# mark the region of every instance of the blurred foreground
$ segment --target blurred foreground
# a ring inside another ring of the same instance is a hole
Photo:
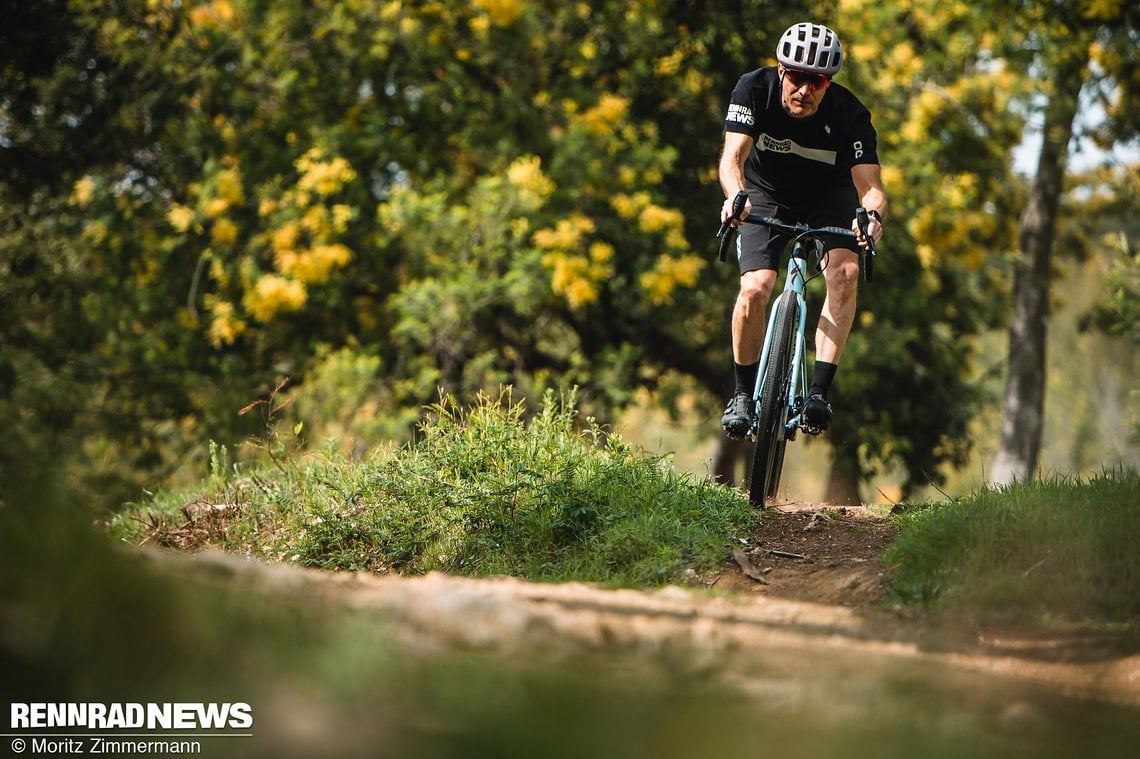
[[[905,623],[884,624],[891,614],[861,615],[846,609],[782,601],[744,602],[670,589],[654,593],[444,577],[398,578],[273,567],[210,554],[191,557],[117,549],[73,517],[44,485],[5,495],[8,504],[0,513],[0,578],[4,688],[9,702],[246,702],[253,707],[252,737],[201,737],[202,756],[728,756],[763,752],[799,756],[1123,755],[1140,741],[1140,693],[1136,658],[1074,664],[1055,651],[1047,661],[1020,656],[983,657],[952,649],[939,635],[908,642]]]

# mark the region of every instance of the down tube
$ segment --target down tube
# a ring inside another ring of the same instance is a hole
[[[794,409],[796,393],[801,379],[801,371],[805,369],[804,357],[805,353],[805,334],[807,311],[806,300],[798,290],[796,294],[797,312],[797,326],[791,368],[791,377],[788,387],[788,394],[786,401],[790,413]]]
[[[754,401],[759,401],[767,365],[769,360],[777,309],[778,299],[772,299],[772,306],[769,311],[766,331],[756,380],[752,396]]]

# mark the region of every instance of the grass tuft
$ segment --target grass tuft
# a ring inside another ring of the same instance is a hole
[[[467,409],[448,396],[432,408],[416,442],[396,450],[382,448],[365,461],[352,461],[335,453],[296,459],[274,469],[246,474],[219,473],[191,496],[164,497],[166,507],[121,515],[115,528],[123,538],[138,539],[148,535],[157,542],[189,549],[211,544],[255,556],[320,568],[419,574],[434,570],[476,576],[509,575],[544,581],[585,581],[624,586],[651,586],[679,580],[687,569],[708,571],[726,558],[733,537],[748,533],[757,516],[739,492],[676,471],[588,419],[579,425],[573,399],[546,394],[539,414],[527,420],[522,403],[512,403],[508,393],[498,398],[481,397]]]
[[[902,531],[883,558],[893,570],[894,590],[900,600],[938,609],[969,611],[980,617],[1088,623],[1136,623],[1140,618],[1140,483],[1137,471],[1119,469],[1103,473],[1086,481],[1061,476],[982,491],[967,499],[921,508],[898,517]]]

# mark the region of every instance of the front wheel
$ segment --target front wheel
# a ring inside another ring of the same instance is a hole
[[[793,344],[798,309],[793,292],[785,292],[777,302],[770,353],[762,383],[757,412],[757,435],[749,491],[750,502],[757,507],[763,507],[775,498],[779,483],[786,444],[785,424],[788,408],[786,400],[789,392]]]

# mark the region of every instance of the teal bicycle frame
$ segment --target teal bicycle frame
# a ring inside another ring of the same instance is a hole
[[[807,394],[806,342],[807,310],[806,292],[807,240],[818,242],[820,235],[826,234],[858,239],[853,230],[837,227],[811,227],[801,224],[789,224],[773,218],[751,215],[741,220],[747,223],[761,224],[790,235],[793,245],[782,292],[773,302],[768,319],[753,397],[755,421],[750,432],[755,447],[749,483],[749,498],[752,503],[761,507],[775,499],[781,474],[786,443],[795,439],[797,430],[801,429],[810,434],[818,434],[820,430],[804,424],[801,411]],[[877,251],[867,231],[868,215],[862,207],[856,210],[856,222],[864,239],[868,241],[864,264],[865,279],[869,282],[873,280],[873,261]],[[732,239],[730,223],[724,222],[718,235],[721,239],[720,258],[727,261],[727,249]],[[734,218],[740,218],[747,196],[741,193],[734,204]]]
[[[796,310],[796,326],[790,366],[791,371],[784,406],[789,416],[782,425],[784,440],[793,440],[800,421],[797,407],[807,395],[806,346],[807,309],[805,268],[807,264],[806,253],[802,239],[797,239],[793,247],[782,291],[770,310],[757,378],[753,393],[753,400],[759,407],[763,383],[771,356],[772,344],[776,329],[776,322],[779,310],[776,306],[780,301],[790,297],[794,298]],[[755,441],[757,433],[754,425],[751,437]],[[794,392],[798,387],[799,395]]]

